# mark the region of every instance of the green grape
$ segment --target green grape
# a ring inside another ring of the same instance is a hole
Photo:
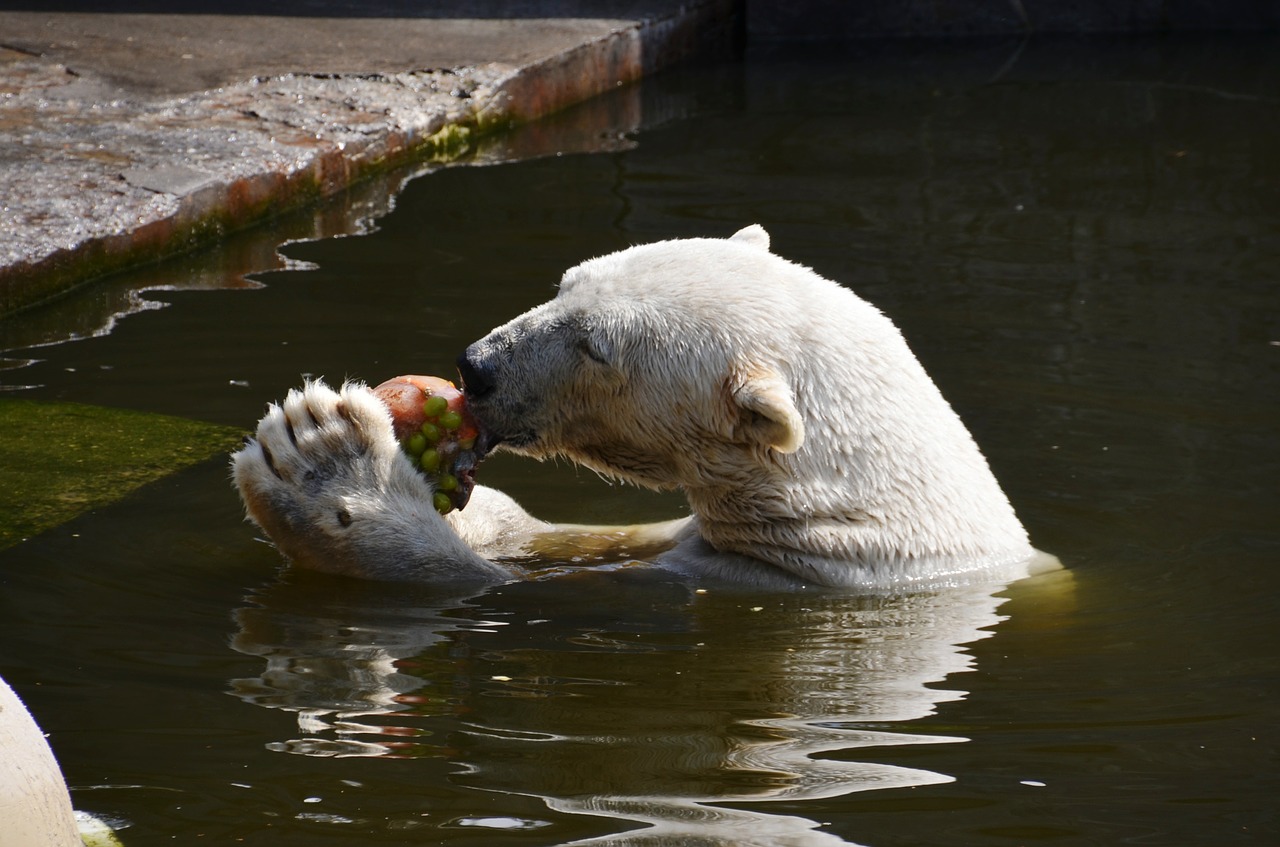
[[[437,484],[438,491],[443,492],[448,492],[457,489],[459,483],[458,479],[454,475],[447,473],[441,473],[438,479]]]
[[[441,437],[441,432],[439,427],[434,424],[426,421],[421,428],[421,433],[425,438],[427,443],[433,444],[439,441]]]
[[[434,448],[428,448],[423,451],[420,460],[420,464],[423,469],[429,472],[434,472],[439,468],[441,460],[439,452]]]
[[[414,456],[420,455],[426,447],[426,437],[419,432],[412,435],[406,440],[405,445],[407,452]]]
[[[433,497],[433,506],[442,516],[453,510],[453,504],[451,499],[448,495],[441,492],[436,492]]]
[[[438,421],[441,428],[452,431],[461,426],[462,422],[462,417],[457,411],[449,410],[440,415]]]
[[[431,395],[426,400],[423,407],[424,415],[428,418],[435,418],[439,416],[448,409],[448,401],[445,397],[438,395]]]
[[[474,448],[476,440],[475,436],[470,438],[460,439],[457,443],[459,448],[464,451],[470,450]]]

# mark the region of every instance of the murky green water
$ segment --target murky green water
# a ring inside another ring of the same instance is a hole
[[[0,670],[41,719],[82,808],[127,821],[126,844],[380,845],[384,844],[1205,845],[1277,843],[1280,511],[1280,71],[1275,44],[1224,38],[1202,41],[860,48],[857,54],[756,55],[748,65],[673,73],[574,117],[592,144],[631,132],[632,149],[439,172],[412,182],[373,234],[289,246],[287,256],[312,267],[264,274],[260,290],[171,291],[147,295],[172,307],[133,314],[102,336],[7,355],[40,361],[2,376],[30,397],[78,399],[247,426],[304,373],[375,380],[404,371],[447,373],[458,350],[493,325],[547,297],[563,267],[633,242],[767,225],[777,251],[849,284],[892,315],[975,432],[1038,544],[1069,563],[1068,574],[1016,584],[1000,594],[918,596],[876,602],[841,596],[698,595],[654,579],[513,586],[471,598],[278,571],[276,555],[243,523],[222,463],[200,466],[0,554]],[[625,521],[679,514],[680,501],[608,486],[587,473],[496,457],[482,475],[549,517]],[[266,257],[256,235],[219,254],[154,268],[134,278],[156,285],[225,280]],[[66,316],[30,315],[2,329],[10,340],[57,325]]]

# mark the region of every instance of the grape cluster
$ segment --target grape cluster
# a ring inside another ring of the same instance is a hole
[[[466,411],[464,396],[451,382],[437,377],[401,376],[388,381],[374,389],[391,413],[396,436],[405,454],[434,484],[433,506],[442,515],[465,506],[474,483],[472,478],[478,459],[474,451],[478,430]]]
[[[459,453],[473,450],[476,436],[458,437],[463,422],[462,415],[449,407],[449,399],[439,394],[432,394],[425,399],[423,406],[424,421],[418,431],[402,442],[402,447],[423,472],[435,476],[436,490],[432,503],[442,515],[455,508],[451,493],[459,488],[459,479],[452,472]]]

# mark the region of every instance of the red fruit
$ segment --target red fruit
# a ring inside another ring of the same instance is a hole
[[[470,429],[469,437],[475,438],[476,430],[464,408],[465,402],[462,392],[456,388],[452,382],[438,377],[417,375],[403,375],[387,380],[372,390],[391,411],[397,439],[402,441],[420,428],[426,420],[423,409],[426,398],[434,394],[444,397],[448,402],[448,408],[461,413],[465,424],[459,429]]]
[[[434,376],[402,375],[382,383],[372,390],[390,411],[396,437],[415,466],[437,485],[436,507],[442,513],[464,507],[474,486],[475,469],[479,460],[473,449],[479,431],[465,406],[465,398],[452,382]],[[425,468],[421,458],[424,452],[435,452]],[[456,482],[456,489],[442,490]],[[431,397],[442,398],[433,401],[424,409]]]

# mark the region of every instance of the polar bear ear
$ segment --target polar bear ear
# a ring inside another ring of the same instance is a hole
[[[803,421],[794,404],[790,389],[779,373],[770,370],[753,372],[731,382],[730,389],[732,399],[738,413],[739,431],[747,431],[766,445],[781,453],[792,453],[799,449],[804,440],[805,433]]]
[[[759,224],[754,224],[740,230],[731,236],[729,240],[742,243],[768,251],[770,247],[770,237],[766,230]]]

